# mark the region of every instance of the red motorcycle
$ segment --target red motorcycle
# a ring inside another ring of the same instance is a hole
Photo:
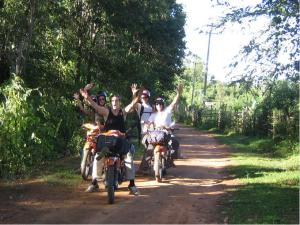
[[[99,135],[97,139],[97,150],[99,153],[99,159],[104,157],[104,164],[103,169],[104,177],[103,181],[108,195],[108,203],[113,205],[115,198],[115,192],[120,184],[125,180],[126,169],[124,159],[125,154],[126,156],[127,150],[132,146],[126,139],[124,134],[119,131],[111,130],[107,132]]]
[[[86,139],[83,150],[80,168],[81,175],[84,180],[87,180],[92,170],[92,168],[95,152],[96,154],[96,147],[97,137],[100,131],[100,130],[99,126],[90,123],[86,123],[81,126],[87,131],[86,138]]]

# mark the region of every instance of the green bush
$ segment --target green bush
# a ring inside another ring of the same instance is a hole
[[[67,147],[70,151],[71,153],[78,154],[83,147],[84,143],[85,132],[84,131],[81,127],[78,127],[73,133],[72,137],[71,137]]]
[[[0,89],[3,96],[0,107],[0,121],[1,125],[0,134],[0,177],[13,177],[23,175],[29,172],[34,167],[36,167],[51,159],[55,159],[64,152],[73,135],[73,131],[77,127],[79,123],[71,101],[63,97],[56,99],[47,95],[43,95],[40,90],[27,88],[22,79],[17,76],[13,76],[13,78]]]

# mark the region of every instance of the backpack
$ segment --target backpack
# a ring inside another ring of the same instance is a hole
[[[148,131],[147,135],[147,139],[146,139],[149,144],[156,145],[158,144],[165,145],[167,141],[167,135],[165,131],[161,130],[155,130],[153,131]]]

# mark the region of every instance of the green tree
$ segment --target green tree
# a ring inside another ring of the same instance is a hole
[[[222,5],[231,10],[222,17],[215,24],[215,28],[226,28],[226,26],[232,23],[238,23],[242,26],[248,24],[254,24],[255,21],[265,19],[269,21],[267,26],[265,27],[252,38],[248,45],[247,45],[241,50],[241,54],[237,56],[235,61],[230,65],[236,67],[242,61],[240,56],[244,56],[248,63],[245,73],[240,77],[241,81],[246,81],[250,82],[257,81],[264,81],[267,83],[271,80],[273,80],[283,76],[293,81],[299,81],[299,42],[298,38],[299,34],[299,0],[262,0],[257,4],[253,6],[237,7],[231,7],[229,1],[217,1],[217,5]],[[285,57],[285,61],[281,59]]]
[[[112,92],[117,92],[125,97],[124,103],[131,98],[129,86],[133,81],[142,84],[151,90],[154,95],[173,90],[176,77],[180,76],[185,47],[184,36],[185,15],[181,5],[177,4],[175,0],[109,0],[100,1],[96,0],[68,0],[50,1],[32,0],[28,1],[6,0],[0,8],[0,66],[1,80],[0,108],[1,114],[0,123],[6,125],[0,134],[0,140],[7,140],[6,133],[12,127],[13,119],[17,121],[16,127],[9,133],[11,137],[18,137],[15,145],[12,140],[8,141],[7,151],[3,151],[0,160],[5,159],[5,165],[13,165],[12,160],[18,158],[23,162],[22,154],[28,150],[29,154],[26,153],[26,161],[35,163],[24,164],[20,170],[12,169],[8,166],[4,168],[5,173],[16,173],[23,172],[36,163],[42,162],[47,158],[55,158],[69,146],[75,146],[72,142],[78,140],[77,131],[80,122],[76,115],[72,102],[73,92],[88,82],[93,81],[96,87]],[[41,143],[33,143],[28,135],[33,134]],[[10,81],[4,82],[11,74],[17,74]],[[38,147],[42,150],[36,155],[31,153]],[[19,147],[24,144],[28,146],[22,151]],[[14,109],[22,109],[23,104],[24,110],[13,112]],[[9,152],[16,153],[14,157],[10,157]],[[15,89],[16,81],[21,88]],[[20,96],[20,102],[15,100]]]

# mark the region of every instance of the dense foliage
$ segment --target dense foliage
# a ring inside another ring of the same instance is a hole
[[[227,13],[222,16],[216,21],[214,25],[217,30],[221,30],[232,24],[239,24],[245,29],[249,31],[255,26],[256,22],[264,22],[262,29],[254,34],[250,41],[241,51],[232,64],[233,68],[237,66],[242,62],[248,62],[244,72],[238,79],[242,81],[251,83],[255,82],[264,83],[268,83],[279,78],[285,78],[294,81],[299,81],[299,61],[300,57],[299,52],[299,27],[300,23],[299,16],[299,0],[260,0],[257,4],[253,5],[250,1],[248,5],[241,7],[231,6],[230,1],[224,0],[217,0],[217,4],[228,9]]]
[[[254,34],[249,44],[243,47],[232,64],[233,70],[242,62],[248,62],[238,78],[234,77],[230,83],[222,83],[211,79],[209,83],[206,96],[201,95],[204,89],[203,75],[198,73],[200,77],[197,82],[193,84],[199,91],[198,98],[188,116],[184,119],[193,121],[194,125],[206,128],[216,128],[223,131],[239,133],[249,135],[270,136],[276,144],[285,140],[292,143],[298,142],[299,130],[299,42],[298,38],[299,28],[299,1],[291,0],[262,0],[255,4],[246,2],[242,8],[230,5],[234,2],[218,0],[215,5],[226,9],[226,13],[213,23],[214,30],[221,31],[234,24],[240,24],[241,28],[250,30],[262,21],[266,24],[261,31]],[[192,65],[188,65],[185,71],[186,75],[181,78],[188,82],[191,76]],[[191,97],[191,90],[186,89]],[[191,98],[185,95],[189,100],[185,102],[190,102]],[[181,106],[181,111],[187,106]]]
[[[111,0],[98,1],[94,0],[63,0],[53,1],[29,0],[5,0],[0,9],[0,80],[1,90],[0,121],[1,125],[0,138],[0,177],[23,173],[33,166],[57,157],[68,149],[74,151],[80,141],[79,129],[81,121],[73,105],[72,100],[73,93],[88,82],[95,82],[94,92],[105,89],[110,93],[115,92],[124,96],[123,101],[126,104],[130,97],[130,83],[136,82],[150,88],[153,94],[160,94],[165,90],[170,90],[174,88],[175,76],[180,74],[185,45],[183,39],[185,35],[183,27],[185,22],[185,16],[180,5],[176,4],[175,0],[145,0],[141,1]]]

